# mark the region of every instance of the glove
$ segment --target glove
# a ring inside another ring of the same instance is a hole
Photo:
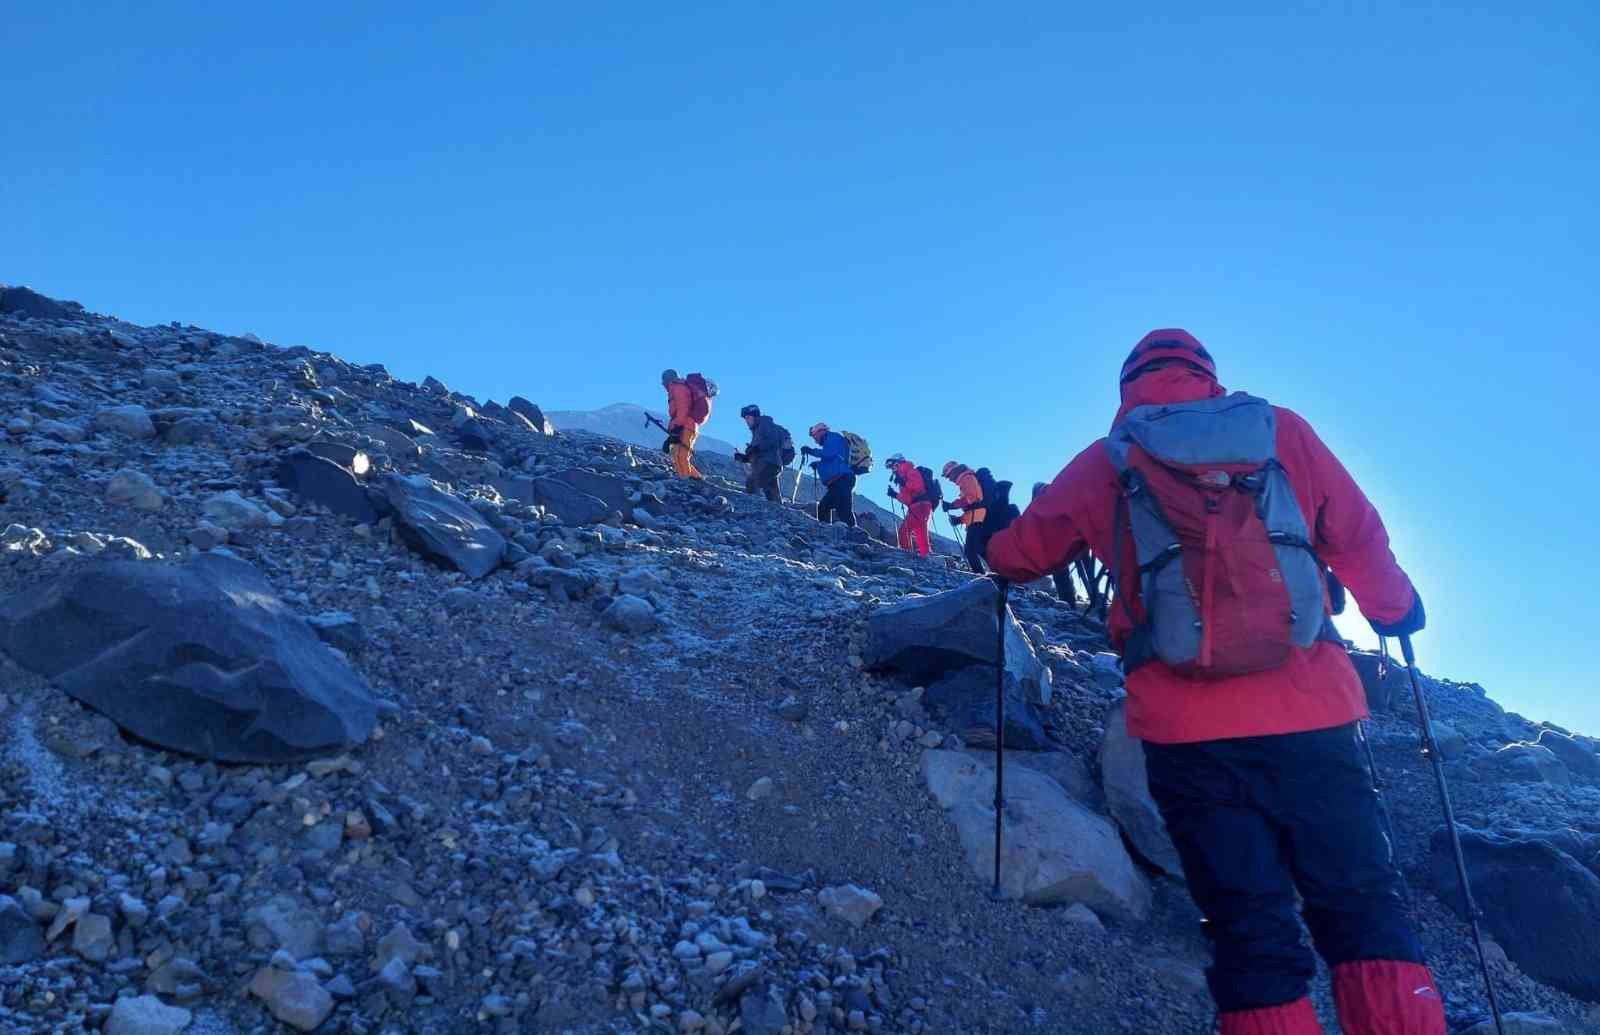
[[[665,453],[670,453],[674,445],[676,445],[677,441],[675,437],[669,435],[663,442],[662,447],[662,451]]]
[[[886,489],[886,496],[892,500],[897,500],[897,492],[892,488]]]
[[[808,457],[814,454],[815,451],[809,446],[801,447],[801,454]]]
[[[948,518],[950,524],[953,528],[961,526],[961,521],[959,517],[955,516],[952,516]]]
[[[809,465],[814,473],[819,472],[820,468],[820,462],[813,462]]]
[[[947,513],[951,512],[955,508],[956,504],[952,502],[946,502],[941,505],[942,509]]]
[[[748,461],[746,453],[737,451],[733,455],[734,460],[739,463],[747,463]]]
[[[1413,603],[1409,611],[1404,617],[1393,623],[1383,623],[1369,619],[1369,624],[1378,635],[1384,637],[1406,637],[1424,629],[1426,622],[1425,610],[1419,594],[1414,591]]]

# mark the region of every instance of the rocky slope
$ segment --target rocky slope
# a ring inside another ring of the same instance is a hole
[[[737,492],[720,460],[707,486],[673,482],[658,451],[548,427],[523,399],[498,406],[312,352],[176,325],[138,327],[16,289],[0,290],[0,546],[0,1032],[396,1032],[1208,1032],[1203,939],[1139,780],[1139,747],[1119,728],[1120,677],[1097,624],[1041,592],[1017,593],[1007,640],[1008,742],[1029,746],[1009,762],[1004,899],[989,898],[992,825],[992,594],[941,557],[926,562]],[[1486,834],[1469,839],[1504,1002],[1568,1032],[1600,1031],[1593,961],[1600,958],[1600,769],[1594,743],[1505,713],[1475,687],[1428,679],[1463,821]],[[1416,918],[1457,1022],[1483,1011],[1471,954],[1433,843],[1439,816],[1404,698],[1363,659],[1378,712],[1371,729]]]

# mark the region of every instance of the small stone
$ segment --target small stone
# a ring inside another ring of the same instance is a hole
[[[298,971],[285,971],[267,966],[258,971],[250,986],[250,992],[264,1001],[275,1018],[301,1031],[309,1032],[321,1025],[333,1010],[333,998],[311,974]]]
[[[72,946],[73,950],[85,959],[95,962],[103,962],[108,959],[115,944],[110,917],[94,913],[87,913],[78,918],[74,929]]]
[[[728,949],[710,953],[705,958],[705,963],[708,971],[713,975],[719,975],[728,969],[734,959],[734,953]]]
[[[624,594],[618,597],[610,604],[602,615],[602,619],[608,627],[626,633],[636,635],[647,633],[654,630],[659,624],[659,619],[649,602],[639,597]]]
[[[27,963],[41,956],[45,947],[45,938],[37,922],[17,900],[7,895],[0,895],[0,965],[14,965]]]
[[[106,1035],[177,1035],[188,1027],[192,1019],[190,1011],[181,1008],[167,1006],[156,996],[122,997],[114,1004],[104,1030]]]
[[[197,549],[202,551],[214,549],[224,545],[229,541],[229,534],[227,530],[209,522],[202,522],[187,534],[188,541]]]
[[[830,918],[842,920],[854,927],[863,926],[883,905],[882,899],[871,891],[855,885],[842,885],[823,889],[818,895],[818,901],[825,909]]]
[[[235,489],[212,496],[203,506],[202,511],[208,520],[232,532],[246,531],[282,524],[283,520],[278,514],[244,497]]]
[[[754,782],[747,791],[747,798],[752,801],[760,801],[772,795],[775,789],[774,781],[769,777],[764,776]]]

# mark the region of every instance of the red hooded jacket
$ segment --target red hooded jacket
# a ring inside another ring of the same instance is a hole
[[[928,490],[921,475],[910,461],[903,461],[894,466],[894,473],[901,479],[901,487],[896,496],[897,501],[909,507],[915,505]]]
[[[1140,666],[1128,677],[1128,725],[1131,734],[1157,743],[1181,743],[1308,731],[1345,724],[1367,715],[1362,684],[1342,647],[1320,641],[1309,648],[1294,650],[1290,661],[1279,669],[1218,680],[1199,681],[1183,678],[1157,659]],[[1317,554],[1346,585],[1364,615],[1380,622],[1396,622],[1411,610],[1413,586],[1394,558],[1382,520],[1347,471],[1301,417],[1277,407],[1277,450],[1314,537]],[[1064,567],[1086,549],[1118,571],[1111,558],[1119,485],[1103,439],[1077,455],[1017,521],[992,539],[986,558],[997,574],[1016,582],[1031,581]],[[1225,394],[1213,376],[1188,367],[1168,366],[1123,385],[1123,404],[1117,419],[1136,406],[1185,402]],[[1112,603],[1109,635],[1120,651],[1132,629],[1125,607]],[[1124,531],[1121,571],[1137,571],[1132,535]],[[1118,586],[1136,613],[1142,613],[1136,580]]]

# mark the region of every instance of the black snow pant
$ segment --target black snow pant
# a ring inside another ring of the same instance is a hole
[[[827,491],[817,505],[817,520],[825,525],[836,520],[852,528],[856,527],[856,520],[853,510],[853,492],[857,478],[852,474],[847,474],[837,478],[828,484]]]
[[[776,503],[782,501],[779,486],[779,478],[781,467],[768,461],[756,460],[751,465],[745,487],[748,494],[764,494],[769,501]]]
[[[1354,724],[1310,732],[1172,745],[1145,743],[1150,790],[1178,850],[1193,899],[1203,915],[1203,929],[1214,947],[1208,985],[1220,1011],[1246,1010],[1292,1002],[1306,994],[1315,969],[1311,949],[1303,945],[1296,917],[1296,890],[1316,951],[1332,966],[1355,960],[1423,961],[1422,952],[1405,915],[1399,875]]]
[[[985,562],[987,547],[993,532],[988,530],[981,524],[966,526],[966,536],[964,553],[969,566],[974,573],[981,575],[985,574],[987,570]]]

